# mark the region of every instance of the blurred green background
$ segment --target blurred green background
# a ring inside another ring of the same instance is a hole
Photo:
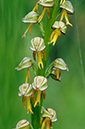
[[[55,47],[51,47],[49,62],[51,62],[55,59],[59,57],[64,59],[67,64],[69,70],[68,74],[66,71],[62,71],[61,76],[61,82],[57,82],[50,78],[49,77],[48,84],[49,88],[46,91],[46,99],[43,104],[45,108],[49,107],[54,109],[57,113],[58,121],[54,123],[53,124],[53,128],[56,129],[85,129],[85,75],[84,77],[85,71],[85,30],[85,0],[70,0],[74,6],[75,10],[75,14],[71,16],[69,16],[70,21],[73,25],[73,27],[68,26],[67,32],[65,36],[58,37],[57,43],[56,43]],[[30,44],[30,40],[36,36],[41,36],[41,35],[38,24],[32,26],[32,33],[31,37],[27,32],[27,36],[25,39],[21,37],[28,25],[29,24],[26,24],[22,23],[22,19],[28,12],[32,10],[37,0],[0,0],[0,69],[1,67],[0,74],[0,129],[11,129],[16,127],[17,122],[21,120],[21,119],[25,119],[30,120],[30,115],[27,115],[27,114],[22,105],[22,102],[20,97],[18,97],[18,88],[25,80],[26,71],[24,70],[23,70],[19,72],[15,70],[15,68],[20,62],[23,58],[27,56],[32,58],[32,53],[29,49]],[[31,74],[31,78],[33,76],[32,74],[32,70],[30,70]],[[44,17],[43,21],[45,21],[47,17]]]

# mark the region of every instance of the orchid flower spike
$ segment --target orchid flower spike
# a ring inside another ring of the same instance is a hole
[[[35,108],[38,103],[40,107],[41,94],[41,92],[43,92],[44,98],[45,100],[45,88],[46,90],[48,86],[47,85],[47,79],[45,77],[41,76],[37,76],[34,78],[34,82],[32,83],[32,87],[37,93],[37,95],[34,106]]]
[[[66,24],[67,25],[73,26],[72,25],[69,21],[68,16],[68,14],[74,14],[74,9],[70,1],[65,1],[63,5],[62,3],[60,6],[61,9],[63,9],[62,14],[60,20],[61,21],[62,21],[64,16],[65,16]]]
[[[33,93],[33,89],[31,85],[32,84],[25,83],[23,84],[19,87],[19,91],[18,96],[21,96],[19,97],[23,96],[22,99],[22,103],[25,110],[26,110],[25,103],[25,99],[26,101],[27,109],[27,113],[28,115],[29,111],[33,114],[33,111],[31,109],[31,105],[30,101],[31,97],[34,101],[34,99],[32,95]]]
[[[25,82],[26,84],[29,76],[30,81],[32,81],[32,80],[29,73],[29,69],[32,65],[32,60],[28,57],[26,57],[24,58],[23,59],[20,63],[15,69],[19,71],[20,70],[27,68],[26,80]]]
[[[52,44],[55,45],[56,41],[59,35],[60,37],[62,32],[65,36],[65,33],[67,28],[64,23],[59,21],[55,21],[55,22],[52,27],[53,30],[54,28],[54,30],[51,35],[50,38],[50,43],[54,43]]]
[[[49,8],[53,7],[54,3],[54,0],[39,0],[38,4],[42,6],[43,7],[43,11],[39,18],[38,17],[38,22],[40,22],[44,16],[44,15],[47,9],[47,15],[49,19]]]
[[[66,64],[63,59],[59,58],[55,59],[57,60],[54,60],[53,66],[53,70],[52,70],[51,74],[50,74],[53,79],[60,81],[61,74],[60,70],[64,70],[68,71],[67,65]]]
[[[34,22],[34,24],[38,22],[38,14],[36,12],[32,11],[30,12],[21,20],[25,23],[30,23],[30,24],[24,33],[22,37],[22,38],[25,37],[23,38],[27,37],[25,36],[28,30],[29,30],[29,34],[31,35],[31,29],[33,24]]]
[[[52,128],[52,122],[56,122],[57,120],[56,116],[56,112],[52,109],[50,108],[44,109],[44,107],[42,107],[41,114],[42,118],[44,118],[41,128],[41,129],[45,129],[44,128],[46,124],[46,129],[48,129]]]
[[[36,37],[32,39],[31,42],[31,47],[30,48],[33,52],[33,57],[35,62],[36,60],[36,56],[35,58],[37,52],[38,61],[38,65],[39,69],[41,69],[40,65],[41,65],[43,69],[44,65],[43,67],[42,57],[41,52],[43,55],[45,60],[46,60],[46,56],[44,50],[46,46],[45,47],[44,40],[43,39],[39,37]]]
[[[30,124],[27,120],[23,119],[24,120],[20,120],[17,124],[15,129],[30,129]]]

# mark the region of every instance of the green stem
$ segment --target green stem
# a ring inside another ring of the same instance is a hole
[[[53,9],[52,12],[52,16],[49,20],[48,18],[47,21],[45,33],[44,39],[46,47],[45,54],[46,52],[46,61],[44,62],[45,70],[46,70],[48,58],[49,54],[50,48],[52,44],[48,45],[48,44],[50,41],[50,36],[52,32],[52,29],[51,28],[54,23],[56,19],[58,6],[59,0],[55,0],[55,4]]]
[[[46,47],[45,51],[46,55],[46,61],[43,60],[44,65],[44,69],[40,69],[42,70],[38,69],[37,74],[38,75],[40,75],[45,76],[45,72],[47,65],[48,58],[51,45],[48,45],[48,42],[50,42],[50,36],[52,31],[51,27],[55,21],[56,19],[58,6],[59,0],[55,0],[55,3],[53,9],[50,11],[52,11],[51,15],[52,14],[51,18],[47,19],[46,30],[45,31],[44,40]],[[35,113],[31,115],[33,116],[31,117],[32,119],[32,124],[34,129],[39,129],[40,128],[40,124],[41,110],[43,99],[43,97],[42,97],[40,106],[36,106],[35,109],[33,105],[32,106],[32,111]]]
[[[40,127],[40,121],[41,115],[41,111],[43,100],[43,94],[42,96],[40,106],[38,104],[35,108],[34,105],[34,103],[32,103],[32,110],[34,114],[31,115],[31,119],[32,121],[31,122],[33,123],[31,123],[33,127],[33,129],[39,129]]]
[[[41,106],[36,106],[35,109],[33,104],[32,109],[34,113],[34,115],[33,113],[31,119],[32,117],[32,123],[33,129],[39,129],[40,127],[40,118],[41,110]],[[37,113],[37,114],[36,115],[36,113]]]

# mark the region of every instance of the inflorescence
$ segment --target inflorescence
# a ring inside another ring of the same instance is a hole
[[[61,79],[61,70],[65,70],[68,71],[68,68],[65,62],[62,58],[58,58],[53,61],[45,71],[45,75],[38,75],[38,72],[36,71],[42,70],[45,68],[44,63],[45,60],[46,62],[46,55],[45,51],[46,49],[46,45],[43,38],[36,36],[38,37],[34,37],[31,41],[30,50],[33,51],[33,57],[34,61],[32,61],[32,59],[28,57],[24,57],[24,58],[20,63],[15,69],[18,71],[25,69],[27,70],[26,74],[26,78],[24,83],[23,84],[19,86],[19,91],[18,96],[21,97],[22,97],[22,104],[28,115],[29,113],[29,111],[32,115],[36,112],[33,111],[32,106],[35,108],[41,106],[42,106],[41,110],[40,124],[40,128],[43,129],[44,129],[46,125],[46,129],[48,129],[52,128],[52,122],[58,121],[57,120],[56,113],[53,109],[49,108],[45,109],[41,104],[41,100],[46,98],[46,90],[48,87],[47,80],[49,76],[58,81],[62,80]],[[55,19],[55,21],[51,27],[51,34],[49,38],[49,41],[47,45],[51,44],[51,42],[54,46],[57,40],[58,36],[61,36],[61,33],[65,35],[67,29],[67,25],[73,26],[72,25],[69,21],[68,16],[70,14],[74,14],[74,10],[72,5],[70,1],[61,0],[59,6],[60,11],[61,9],[61,15],[60,20],[56,21]],[[26,33],[27,33],[29,29],[29,33],[31,36],[31,31],[33,24],[40,24],[43,18],[46,11],[47,11],[47,18],[49,18],[50,9],[52,9],[53,8],[55,4],[55,0],[37,0],[37,2],[35,6],[32,11],[27,14],[22,20],[25,23],[30,23],[28,27],[24,33],[22,37],[26,37]],[[17,125],[16,124],[16,129],[35,129],[26,119],[19,121]],[[31,78],[29,69],[30,69],[33,68],[34,72],[34,78],[35,79]],[[43,11],[42,12],[40,16],[39,15],[39,11],[38,6],[42,6]],[[64,24],[63,20],[64,16],[66,21]],[[38,60],[38,64],[36,66],[35,64]],[[48,30],[49,32],[49,27]],[[26,101],[26,105],[25,103]],[[30,82],[32,83],[29,83]]]

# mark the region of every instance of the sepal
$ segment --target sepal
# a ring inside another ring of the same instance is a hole
[[[52,7],[54,4],[54,0],[39,0],[38,4],[44,7]]]
[[[45,46],[43,38],[37,37],[33,38],[31,41],[31,45],[30,49],[33,51],[40,51],[44,50],[46,46]]]
[[[49,108],[45,109],[46,108],[42,108],[41,113],[42,117],[46,117],[50,118],[51,122],[53,122],[57,121],[57,118],[56,113],[53,109]]]
[[[31,96],[33,92],[33,88],[32,88],[31,84],[26,83],[22,84],[19,88],[19,93],[18,94],[21,98],[22,95],[27,96]]]
[[[64,35],[66,32],[67,28],[64,22],[60,21],[55,21],[52,27],[52,29],[60,29],[60,30]]]
[[[65,1],[65,3],[60,5],[60,9],[61,8],[66,10],[68,14],[74,14],[74,10],[73,6],[70,1]]]
[[[47,79],[45,77],[41,76],[37,76],[34,78],[34,82],[32,84],[33,89],[39,91],[45,91],[43,90],[47,89],[48,85],[47,87]]]
[[[30,12],[21,20],[25,23],[37,23],[38,21],[38,16],[39,16],[36,12],[32,11]]]
[[[54,59],[53,67],[56,68],[63,70],[69,71],[68,70],[68,68],[66,64],[63,59],[59,58],[58,57],[55,61]]]
[[[27,120],[23,119],[24,120],[19,121],[17,124],[15,129],[33,129],[31,128],[30,128],[30,124]]]
[[[28,57],[24,57],[22,61],[20,63],[15,69],[19,71],[20,70],[31,67],[32,66],[32,62],[31,58]]]

